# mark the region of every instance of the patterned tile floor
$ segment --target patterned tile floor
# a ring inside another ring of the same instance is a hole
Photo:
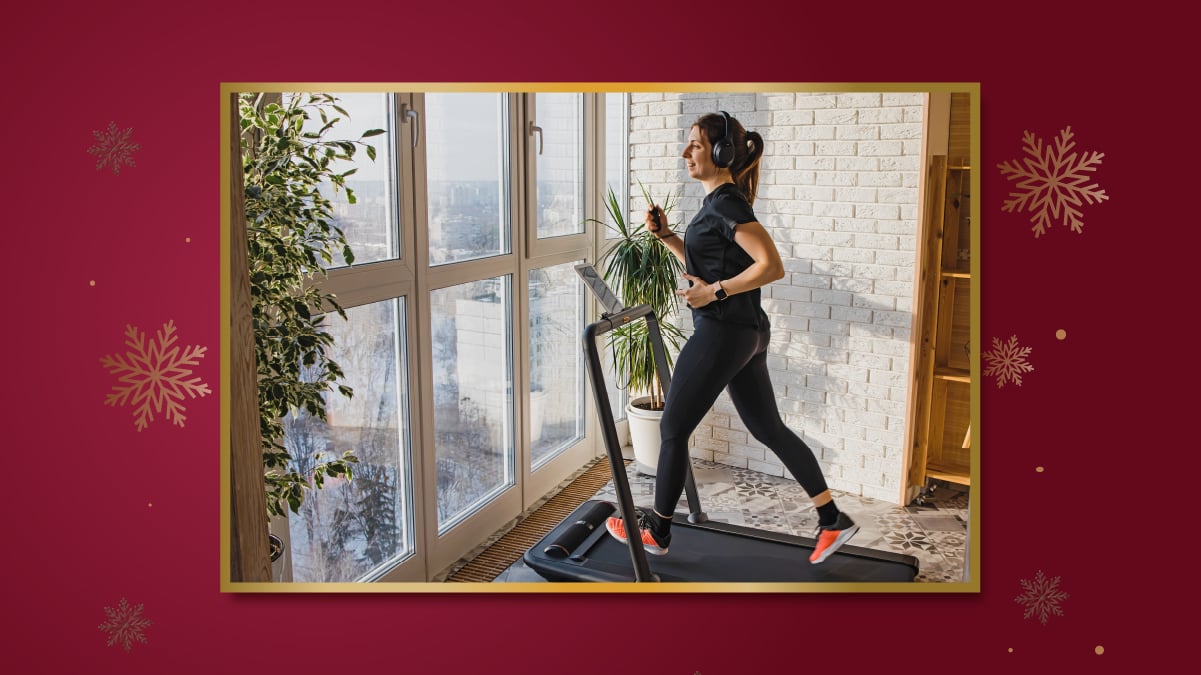
[[[920,560],[917,582],[959,582],[964,580],[964,572],[968,515],[968,493],[965,487],[940,482],[925,505],[902,506],[834,491],[834,496],[840,508],[852,516],[862,528],[850,543],[857,546],[909,554]],[[734,467],[693,459],[693,471],[703,507],[712,520],[811,537],[817,525],[817,514],[806,494],[795,481]],[[627,471],[636,506],[650,506],[653,502],[654,478],[636,473],[632,462]],[[519,561],[493,580],[497,582],[541,582],[546,580]],[[617,500],[611,481],[596,494],[598,499]],[[678,511],[687,512],[686,502],[682,499]]]

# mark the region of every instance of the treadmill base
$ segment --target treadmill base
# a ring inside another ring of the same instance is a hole
[[[771,532],[711,521],[699,524],[688,524],[686,514],[676,513],[672,528],[672,539],[667,556],[647,556],[651,571],[663,582],[912,582],[918,573],[919,563],[913,556],[846,545],[823,563],[815,565],[807,562],[816,540],[811,538]],[[633,582],[635,578],[629,547],[610,536],[604,526],[605,519],[617,512],[615,504],[593,499],[582,505],[523,555],[524,562],[544,578],[553,581]]]

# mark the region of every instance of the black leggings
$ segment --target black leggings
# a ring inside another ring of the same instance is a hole
[[[675,364],[660,426],[661,447],[656,476],[655,511],[667,515],[672,514],[682,494],[689,455],[688,445],[690,436],[714,403],[722,390],[727,389],[737,412],[753,437],[773,451],[811,497],[827,491],[827,485],[814,453],[781,419],[766,363],[767,349],[770,338],[770,327],[764,316],[761,327],[733,324],[694,313],[694,332],[683,347]]]

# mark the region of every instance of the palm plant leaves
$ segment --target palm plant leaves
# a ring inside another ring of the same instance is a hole
[[[670,368],[673,352],[678,352],[683,336],[680,330],[669,318],[678,311],[677,280],[684,269],[679,259],[641,223],[629,223],[613,190],[609,187],[604,204],[612,223],[601,223],[618,234],[618,238],[600,257],[602,276],[614,289],[627,308],[645,304],[651,307],[659,321]],[[613,352],[618,376],[631,391],[649,393],[654,408],[662,408],[663,390],[656,371],[648,329],[645,322],[638,322],[610,332],[607,342]],[[669,195],[660,207],[666,215],[675,207],[679,195]],[[643,195],[649,204],[655,203],[643,186]]]

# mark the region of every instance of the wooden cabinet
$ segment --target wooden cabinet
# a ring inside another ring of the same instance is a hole
[[[912,452],[909,473],[910,492],[920,489],[919,501],[937,479],[966,486],[971,484],[972,306],[971,234],[971,172],[966,97],[951,96],[948,152],[930,157],[921,245],[917,346],[914,392],[916,396],[912,424]]]

